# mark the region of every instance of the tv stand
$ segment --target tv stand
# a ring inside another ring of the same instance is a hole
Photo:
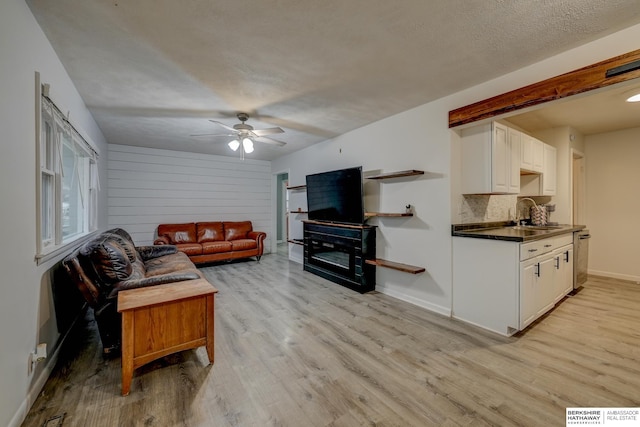
[[[307,220],[303,222],[304,232],[304,270],[310,272],[326,279],[362,293],[373,291],[375,287],[375,265],[366,262],[376,259],[376,226],[343,224]]]

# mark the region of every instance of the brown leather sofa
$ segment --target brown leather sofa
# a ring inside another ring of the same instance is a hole
[[[173,244],[196,264],[218,261],[222,261],[255,256],[258,262],[263,253],[263,243],[266,233],[253,230],[251,221],[232,222],[225,221],[205,222],[174,224],[159,224],[157,232],[159,237],[154,241],[155,245]]]
[[[88,304],[92,307],[105,353],[119,351],[121,339],[121,315],[117,311],[117,295],[118,291],[197,279],[203,277],[186,255],[172,245],[135,247],[129,234],[124,229],[116,228],[104,232],[76,249],[63,260],[64,267],[83,295]]]

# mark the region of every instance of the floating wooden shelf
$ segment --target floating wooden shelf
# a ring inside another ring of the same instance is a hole
[[[414,213],[392,213],[372,212],[365,212],[365,218],[378,217],[412,217]]]
[[[392,269],[408,273],[414,274],[423,273],[426,269],[422,267],[419,267],[401,263],[389,261],[384,259],[376,258],[378,259],[373,259],[365,260],[365,263],[378,266]]]
[[[304,243],[302,239],[290,239],[289,238],[288,243],[290,243],[298,245],[304,245]]]
[[[364,178],[370,179],[379,180],[395,178],[401,177],[405,177],[419,175],[423,175],[425,171],[415,170],[407,170],[403,171],[385,173],[366,177]]]
[[[302,213],[300,214],[306,213],[304,214],[308,213],[308,211],[298,210],[293,210],[289,212],[292,213]]]
[[[292,186],[285,188],[288,190],[299,190],[306,189],[306,185],[299,185],[297,186]]]

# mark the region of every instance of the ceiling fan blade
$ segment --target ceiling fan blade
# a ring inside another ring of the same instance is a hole
[[[192,134],[188,136],[195,137],[207,137],[211,136],[216,137],[222,137],[222,136],[226,137],[237,136],[237,134],[224,134],[212,133],[209,133],[205,134]]]
[[[209,121],[222,127],[230,131],[235,133],[237,132],[236,129],[225,124],[214,120],[209,120]]]
[[[267,135],[275,134],[284,133],[284,130],[279,127],[272,127],[274,128],[260,129],[256,129],[252,130],[252,133],[259,137]]]
[[[274,145],[281,146],[279,147],[286,145],[286,143],[285,142],[270,138],[266,137],[258,137],[257,140],[264,143]]]

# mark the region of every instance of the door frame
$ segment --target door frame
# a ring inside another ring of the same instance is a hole
[[[570,192],[571,208],[570,217],[573,224],[586,224],[585,214],[586,210],[586,189],[585,158],[585,154],[578,150],[571,148],[570,177],[571,181]]]

